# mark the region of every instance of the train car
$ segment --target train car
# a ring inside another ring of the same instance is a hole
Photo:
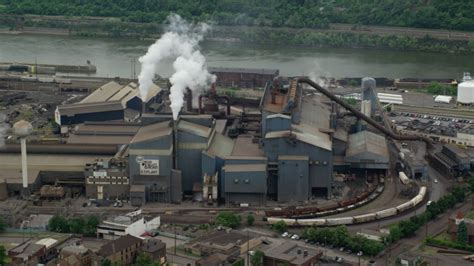
[[[390,209],[386,209],[376,212],[376,215],[377,219],[380,219],[396,215],[397,213],[397,209],[395,208],[388,208]]]
[[[424,198],[426,194],[427,190],[428,189],[424,186],[420,187],[420,190],[418,195],[420,195]]]
[[[330,218],[326,219],[326,224],[324,225],[330,226],[345,225],[352,224],[354,220],[354,218],[352,217],[341,217],[339,218]]]
[[[425,197],[420,196],[422,195],[418,195],[412,199],[413,205],[415,206],[422,202],[424,198]]]
[[[297,225],[297,221],[296,219],[280,218],[273,217],[269,217],[268,219],[267,217],[267,222],[272,225],[277,223],[278,222],[282,221],[288,226],[295,226]]]
[[[326,225],[326,219],[319,218],[321,219],[298,219],[297,222],[299,225],[304,226],[322,226]]]
[[[404,211],[408,210],[414,206],[414,204],[412,200],[406,202],[402,204],[401,204],[396,207],[398,213],[404,212]]]
[[[350,198],[352,199],[343,200],[338,202],[339,206],[340,207],[344,207],[355,204],[358,201],[357,198]]]
[[[376,213],[368,213],[366,214],[358,215],[353,217],[354,221],[354,223],[360,223],[372,221],[376,219]]]
[[[337,202],[332,202],[334,203],[331,203],[327,205],[320,207],[318,209],[319,212],[323,212],[334,209],[340,206],[339,205]]]
[[[399,172],[399,177],[402,184],[407,185],[410,181],[406,174],[402,171]]]

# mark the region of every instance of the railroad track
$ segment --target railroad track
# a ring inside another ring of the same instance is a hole
[[[460,118],[467,119],[474,119],[474,110],[460,109],[449,108],[431,107],[422,107],[403,105],[394,105],[393,110],[399,112],[404,112],[421,114],[434,115],[448,117]]]

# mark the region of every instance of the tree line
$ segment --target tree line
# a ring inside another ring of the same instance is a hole
[[[238,25],[305,28],[327,28],[329,23],[348,23],[364,25],[379,25],[474,31],[474,1],[452,0],[394,0],[374,1],[364,0],[358,1],[346,0],[210,0],[62,0],[0,0],[0,12],[10,14],[64,15],[69,16],[86,16],[119,17],[125,21],[140,22],[162,22],[172,12],[176,13],[189,20],[200,21],[213,21],[222,25]]]

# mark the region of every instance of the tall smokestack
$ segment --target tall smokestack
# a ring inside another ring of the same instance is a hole
[[[16,135],[20,138],[21,150],[22,175],[22,180],[23,190],[22,194],[25,196],[29,195],[28,184],[27,161],[26,143],[26,139],[31,133],[33,129],[31,124],[27,121],[21,120],[14,124],[13,129],[15,135]]]
[[[173,132],[173,169],[178,169],[178,126],[179,116],[178,119],[174,120],[174,119],[172,120]]]

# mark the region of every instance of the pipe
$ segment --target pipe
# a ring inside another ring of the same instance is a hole
[[[201,114],[203,113],[202,108],[202,101],[203,95],[199,95],[198,100],[198,113]]]
[[[227,110],[226,108],[227,115],[230,115],[231,111],[231,101],[229,96],[225,95],[221,96],[218,96],[217,99],[226,101],[226,102]]]
[[[304,83],[314,88],[333,101],[347,109],[357,117],[363,120],[374,127],[381,132],[387,136],[393,139],[404,141],[422,141],[426,143],[427,147],[431,147],[432,141],[428,138],[423,136],[413,135],[403,135],[395,134],[379,124],[375,121],[368,117],[345,102],[316,83],[310,79],[306,77],[300,77],[296,78],[296,83]]]
[[[24,191],[27,191],[28,187],[28,182],[27,165],[27,161],[26,142],[26,137],[25,139],[24,137],[20,139],[21,145],[21,155],[22,173],[22,182]]]

